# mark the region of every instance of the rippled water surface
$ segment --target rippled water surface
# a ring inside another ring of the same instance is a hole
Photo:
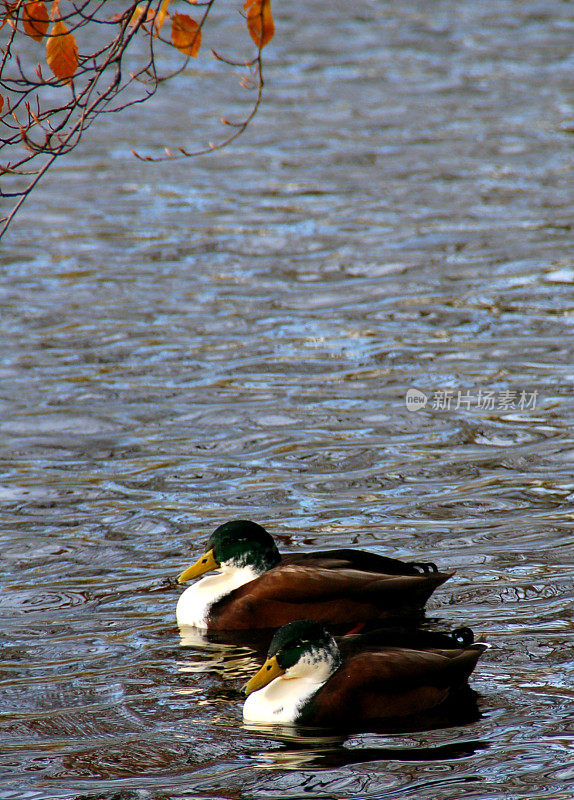
[[[570,622],[573,487],[572,306],[572,7],[566,2],[312,2],[275,3],[277,35],[268,52],[266,101],[257,121],[238,145],[200,162],[147,165],[130,158],[128,150],[187,144],[199,99],[191,94],[186,112],[187,76],[162,90],[154,103],[93,128],[83,147],[43,182],[3,241],[0,311],[1,605],[0,795],[4,798],[257,798],[567,798],[572,795],[567,716],[571,706]],[[240,686],[257,664],[249,648],[182,642],[173,617],[178,591],[168,582],[198,551],[215,526],[232,517],[251,517],[265,524],[287,550],[350,544],[409,559],[432,559],[457,574],[432,597],[427,615],[445,627],[468,624],[493,644],[472,677],[481,716],[472,722],[418,731],[300,739],[242,727]],[[199,114],[237,112],[233,84],[208,97]],[[416,389],[428,399],[418,411],[406,406],[406,390]]]

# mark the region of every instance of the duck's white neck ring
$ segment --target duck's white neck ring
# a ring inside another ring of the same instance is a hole
[[[213,574],[205,576],[184,591],[178,601],[176,611],[176,618],[179,625],[187,625],[202,628],[207,628],[209,613],[214,603],[234,590],[258,577],[258,572],[251,566],[238,567],[222,564],[220,570]]]

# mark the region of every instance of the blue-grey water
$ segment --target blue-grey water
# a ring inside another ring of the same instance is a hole
[[[236,145],[206,159],[155,165],[133,160],[129,151],[202,144],[217,134],[217,115],[241,114],[237,77],[208,91],[209,78],[218,76],[206,49],[198,65],[208,74],[197,90],[193,74],[180,75],[147,105],[96,124],[80,148],[45,179],[2,240],[0,315],[0,585],[0,796],[9,800],[163,800],[169,798],[327,799],[452,798],[565,800],[572,796],[570,608],[574,479],[572,172],[574,29],[571,4],[557,0],[296,2],[274,4],[277,34],[267,51],[265,103],[251,129]],[[286,741],[280,734],[243,728],[239,688],[257,664],[250,650],[181,642],[174,615],[177,592],[168,583],[197,553],[218,523],[246,516],[265,524],[286,550],[353,545],[408,559],[433,560],[457,574],[432,597],[427,614],[438,626],[470,625],[492,643],[472,678],[481,717],[467,724],[403,733],[362,732],[339,739]],[[424,393],[418,408],[405,404],[409,388]],[[235,29],[219,17],[231,47]]]

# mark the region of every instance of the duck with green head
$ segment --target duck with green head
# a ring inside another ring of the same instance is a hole
[[[274,628],[301,617],[339,626],[421,613],[428,598],[436,588],[449,578],[451,574],[439,572],[433,563],[406,562],[369,552],[351,549],[338,549],[307,553],[280,554],[271,535],[261,526],[249,520],[235,520],[219,526],[209,538],[204,554],[178,577],[178,582],[183,583],[196,578],[202,578],[185,590],[179,599],[176,613],[178,624],[214,630],[229,630]]]
[[[244,688],[247,695],[243,711],[244,721],[250,723],[311,725],[317,727],[353,727],[376,721],[413,717],[440,706],[455,692],[464,687],[478,660],[488,646],[481,642],[443,648],[416,649],[396,647],[378,647],[359,641],[343,655],[334,638],[320,622],[300,620],[289,623],[278,630],[271,641],[266,661],[256,675],[250,679]]]

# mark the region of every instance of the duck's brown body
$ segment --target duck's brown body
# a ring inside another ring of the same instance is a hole
[[[271,640],[265,662],[245,686],[244,718],[246,722],[261,724],[290,724],[332,728],[359,728],[377,722],[407,728],[432,716],[441,716],[468,703],[470,690],[466,682],[487,646],[484,642],[473,643],[474,636],[469,628],[460,628],[450,633],[380,628],[365,634],[345,636],[337,641],[323,624],[308,620],[299,620],[285,625],[276,631]]]
[[[402,718],[418,715],[442,704],[450,695],[464,686],[485,648],[484,644],[478,643],[467,648],[423,651],[395,648],[389,648],[377,652],[367,651],[348,656],[337,670],[312,698],[302,710],[298,723],[329,727],[359,725],[369,722]]]
[[[419,614],[433,591],[452,575],[438,572],[435,565],[410,563],[355,550],[334,550],[305,554],[288,554],[281,557],[281,563],[263,574],[229,593],[213,604],[208,615],[208,629],[216,630],[276,628],[290,621],[303,618],[325,623],[335,628],[365,622]]]

